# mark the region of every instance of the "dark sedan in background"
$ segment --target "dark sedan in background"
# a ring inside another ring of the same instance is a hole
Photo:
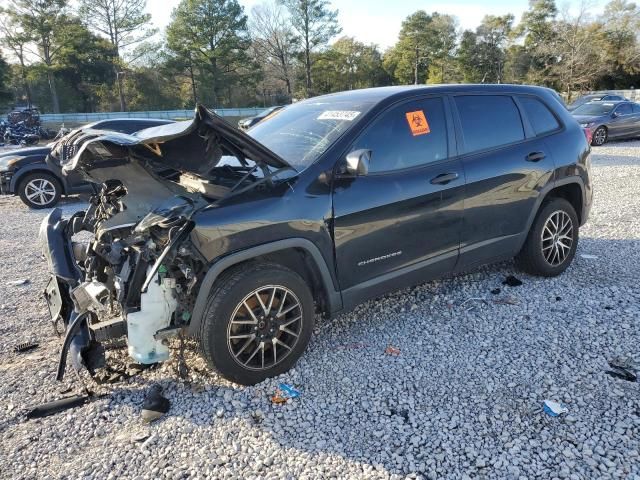
[[[81,179],[79,175],[63,176],[59,167],[48,163],[46,159],[51,150],[49,145],[11,150],[0,154],[0,193],[5,194],[19,195],[22,201],[31,208],[37,209],[53,207],[57,204],[61,196],[89,191],[91,186]],[[87,125],[82,128],[106,130],[129,134],[147,128],[173,123],[171,120],[149,119],[111,119],[95,122]]]
[[[243,119],[238,122],[238,127],[242,130],[246,130],[256,125],[268,117],[284,108],[283,106],[274,106],[264,110],[257,115],[256,116]]]
[[[623,101],[628,99],[621,95],[613,93],[608,93],[603,93],[589,94],[577,98],[574,102],[567,106],[568,111],[573,111],[577,108],[587,103],[595,101]]]
[[[636,103],[624,100],[626,101],[600,101],[590,102],[580,106],[571,112],[574,117],[582,127],[590,131],[592,138],[592,145],[599,147],[611,139],[627,139],[640,137],[640,105]]]

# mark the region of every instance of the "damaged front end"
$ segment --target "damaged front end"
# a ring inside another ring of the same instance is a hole
[[[49,160],[59,163],[64,172],[76,171],[97,187],[87,210],[64,219],[60,209],[53,210],[42,222],[40,238],[52,277],[45,291],[45,297],[56,329],[64,325],[64,337],[57,376],[58,380],[63,379],[68,356],[76,370],[85,367],[92,373],[105,365],[105,346],[127,343],[129,356],[139,364],[151,364],[167,360],[170,354],[167,339],[178,334],[189,324],[198,289],[209,265],[189,239],[195,223],[191,219],[197,211],[253,189],[266,188],[278,177],[289,177],[296,172],[281,159],[245,134],[234,129],[206,109],[199,107],[193,122],[183,122],[144,130],[132,136],[89,130],[73,131],[55,145]]]

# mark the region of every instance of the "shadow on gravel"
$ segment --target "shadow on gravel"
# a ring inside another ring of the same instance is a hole
[[[453,472],[516,478],[518,461],[530,458],[544,477],[554,477],[569,456],[578,472],[598,474],[577,452],[594,447],[583,435],[628,443],[624,427],[614,431],[611,426],[640,421],[637,385],[605,376],[606,358],[618,352],[637,352],[638,336],[629,313],[639,299],[634,277],[640,269],[638,253],[640,239],[622,240],[583,237],[573,266],[562,276],[552,279],[536,278],[514,271],[512,262],[492,265],[458,276],[407,289],[367,303],[329,323],[320,323],[309,349],[293,371],[253,387],[234,387],[208,371],[190,348],[189,361],[197,363],[197,383],[185,384],[165,372],[159,381],[172,404],[170,412],[151,427],[190,436],[211,435],[211,426],[230,443],[242,444],[245,434],[257,438],[264,447],[264,466],[269,467],[269,457],[292,449],[327,460],[336,455],[362,466],[364,476],[374,471],[393,473],[432,472],[439,476]],[[151,380],[142,378],[133,385],[115,388],[110,404],[112,409],[125,403],[137,415]],[[489,289],[513,273],[525,283],[515,288],[502,287],[502,294],[515,299],[515,304],[495,304]],[[279,382],[292,383],[303,395],[284,405],[272,405],[269,399]],[[551,419],[540,410],[545,397],[568,404],[569,415]],[[484,297],[488,301],[469,311],[461,305],[469,297]],[[385,346],[392,343],[401,350],[398,356],[384,355]],[[233,464],[235,456],[227,451],[214,462]]]

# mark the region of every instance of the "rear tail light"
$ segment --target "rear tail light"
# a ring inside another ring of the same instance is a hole
[[[588,144],[590,145],[592,141],[592,131],[588,128],[583,128],[583,131],[587,140]]]

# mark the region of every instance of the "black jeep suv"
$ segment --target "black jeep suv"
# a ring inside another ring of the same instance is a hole
[[[490,262],[516,257],[518,266],[532,274],[555,277],[571,264],[577,247],[579,227],[587,220],[592,198],[587,135],[549,90],[535,87],[499,85],[424,86],[392,87],[339,93],[298,102],[244,134],[200,106],[193,121],[147,129],[130,136],[104,132],[73,132],[56,144],[51,156],[68,172],[77,172],[101,187],[86,210],[64,220],[57,208],[44,220],[40,234],[53,276],[46,291],[52,317],[67,328],[57,376],[63,377],[68,354],[76,368],[94,370],[104,364],[102,344],[126,336],[130,356],[140,363],[155,363],[169,358],[168,337],[183,335],[196,336],[206,361],[228,379],[248,385],[287,371],[303,353],[311,335],[315,313],[329,317],[386,292]],[[89,230],[96,238],[88,245],[73,241],[74,234]]]

